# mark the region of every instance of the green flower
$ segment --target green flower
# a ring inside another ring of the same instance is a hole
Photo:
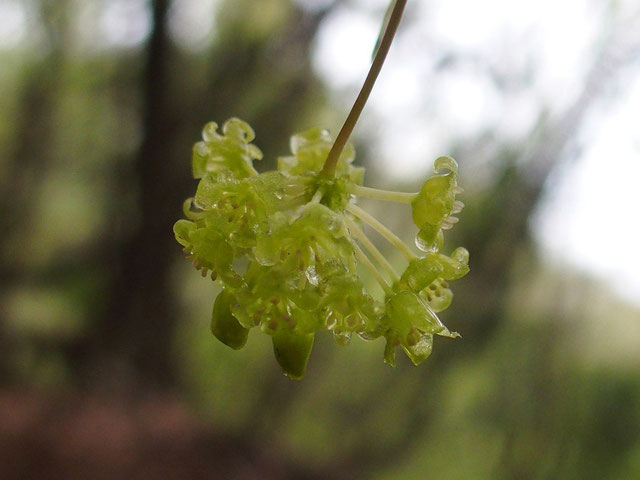
[[[290,148],[293,155],[278,158],[277,170],[293,175],[303,175],[311,173],[319,173],[322,169],[328,154],[333,144],[333,139],[327,130],[315,127],[291,136]],[[351,166],[355,156],[355,151],[352,145],[348,144],[340,156],[336,169],[336,178],[346,174],[353,183],[361,184],[364,174],[364,168]]]
[[[424,251],[436,251],[441,248],[443,240],[442,230],[450,229],[454,224],[458,222],[458,218],[452,215],[460,212],[464,206],[462,202],[456,201],[456,194],[462,192],[457,183],[457,172],[458,166],[454,159],[445,156],[437,158],[434,164],[434,172],[438,173],[442,168],[450,171],[446,174],[432,176],[425,182],[420,192],[412,203],[412,214],[414,222],[419,229],[416,239],[417,246]]]
[[[253,129],[245,122],[236,118],[233,118],[224,123],[222,135],[217,132],[218,126],[214,121],[205,125],[202,132],[203,141],[198,142],[193,146],[192,165],[193,178],[201,178],[208,173],[215,173],[227,170],[231,171],[236,177],[241,178],[257,174],[252,164],[253,160],[258,160],[262,158],[262,153],[259,148],[250,143],[255,137]]]
[[[352,166],[355,151],[349,146],[339,159],[335,176],[327,177],[320,173],[333,141],[325,130],[311,129],[291,137],[292,156],[278,158],[278,170],[257,174],[252,161],[261,158],[260,150],[250,143],[254,137],[252,129],[239,119],[230,119],[219,134],[215,122],[204,127],[203,138],[194,148],[193,173],[199,181],[194,197],[184,203],[185,218],[174,225],[175,237],[196,268],[218,282],[223,289],[214,302],[210,329],[216,338],[233,349],[240,349],[246,344],[250,329],[257,327],[272,338],[275,356],[285,375],[298,380],[304,375],[317,331],[331,331],[338,344],[347,345],[354,334],[366,340],[386,337],[385,361],[394,365],[396,348],[400,346],[416,366],[432,352],[434,335],[458,337],[447,329],[436,314],[450,306],[453,295],[448,282],[461,278],[468,272],[469,253],[461,247],[446,255],[441,252],[445,231],[458,221],[453,215],[463,207],[454,197],[461,191],[457,185],[457,164],[450,157],[441,157],[434,162],[434,170],[447,169],[448,173],[431,176],[417,194],[383,191],[361,186],[364,169]],[[419,257],[382,223],[355,204],[358,195],[411,204],[414,222],[419,229],[417,244],[425,252]],[[399,274],[367,236],[360,222],[370,226],[402,253],[409,265]],[[368,292],[360,275],[368,271],[384,292],[383,299]]]
[[[413,363],[417,365],[426,359],[431,353],[433,341],[432,336],[436,334],[454,338],[459,334],[450,332],[442,323],[429,304],[422,299],[418,294],[408,291],[401,291],[388,298],[386,308],[386,322],[389,328],[385,334],[387,341],[387,346],[385,350],[385,361],[395,366],[395,347],[400,345]]]

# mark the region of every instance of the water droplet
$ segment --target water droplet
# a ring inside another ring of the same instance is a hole
[[[432,247],[433,246],[425,242],[424,241],[420,236],[416,236],[415,239],[415,243],[418,249],[425,252],[429,251]]]
[[[338,331],[334,330],[333,332],[335,341],[340,345],[345,346],[349,344],[351,339],[351,332],[347,331]]]
[[[320,278],[316,271],[315,266],[312,265],[307,268],[305,272],[305,275],[307,279],[312,285],[317,286]]]
[[[327,329],[331,330],[336,326],[337,322],[337,320],[334,314],[331,310],[328,310],[324,322],[325,325]]]
[[[451,257],[452,258],[465,265],[467,265],[469,261],[469,252],[463,247],[458,247],[452,252]]]

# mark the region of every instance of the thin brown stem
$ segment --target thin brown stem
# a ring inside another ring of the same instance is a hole
[[[330,177],[334,176],[338,160],[348,140],[367,101],[383,65],[400,22],[407,0],[396,0],[386,28],[379,46],[375,55],[368,74],[358,96],[333,145],[328,155],[321,173],[323,176]]]

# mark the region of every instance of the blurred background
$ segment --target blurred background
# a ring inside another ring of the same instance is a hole
[[[365,75],[387,0],[0,0],[0,478],[426,479],[640,479],[640,188],[640,5],[634,0],[506,1],[410,0],[394,46],[353,139],[370,187],[417,191],[437,156],[450,153],[459,161],[466,208],[447,238],[447,251],[463,244],[471,253],[471,274],[454,284],[455,300],[442,318],[462,339],[437,339],[432,357],[416,369],[401,354],[396,369],[382,363],[384,341],[353,340],[348,348],[335,345],[330,334],[318,335],[305,380],[294,383],[280,373],[268,337],[252,331],[246,348],[236,353],[215,340],[207,326],[217,287],[192,269],[173,238],[172,227],[196,184],[190,177],[190,150],[205,122],[237,116],[252,124],[265,157],[259,169],[273,168],[276,157],[287,153],[290,134],[320,124],[337,133]],[[371,202],[364,205],[410,243],[414,234],[407,207]],[[403,262],[387,249],[392,262]]]

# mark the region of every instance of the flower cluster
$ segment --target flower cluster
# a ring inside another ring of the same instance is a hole
[[[447,282],[464,276],[468,271],[468,251],[459,247],[450,255],[441,254],[443,231],[453,226],[463,205],[454,198],[461,190],[457,185],[457,164],[450,157],[440,157],[433,165],[437,175],[431,176],[417,194],[382,191],[362,186],[364,168],[353,167],[354,152],[351,146],[342,152],[333,177],[323,176],[321,170],[334,140],[326,131],[316,127],[291,137],[292,155],[278,159],[277,170],[258,174],[252,163],[262,158],[262,152],[252,142],[255,132],[242,120],[233,118],[224,123],[221,134],[213,121],[204,127],[203,140],[194,145],[192,165],[194,177],[200,180],[194,197],[184,203],[185,220],[179,220],[174,227],[175,236],[196,268],[218,282],[223,289],[214,302],[211,327],[213,334],[226,345],[238,349],[245,346],[250,328],[257,327],[272,337],[275,356],[286,375],[299,380],[304,374],[316,331],[331,330],[337,342],[346,345],[354,334],[366,339],[386,337],[385,361],[394,365],[396,348],[400,346],[415,365],[419,364],[431,354],[434,335],[456,337],[442,323],[436,314],[451,304],[452,293]],[[411,204],[414,223],[420,228],[415,243],[422,252],[419,257],[386,227],[356,204],[358,195]],[[403,252],[409,262],[405,271],[400,275],[366,236],[361,224],[367,224]],[[367,292],[357,271],[359,264],[369,271],[385,292],[384,298],[375,298]]]

